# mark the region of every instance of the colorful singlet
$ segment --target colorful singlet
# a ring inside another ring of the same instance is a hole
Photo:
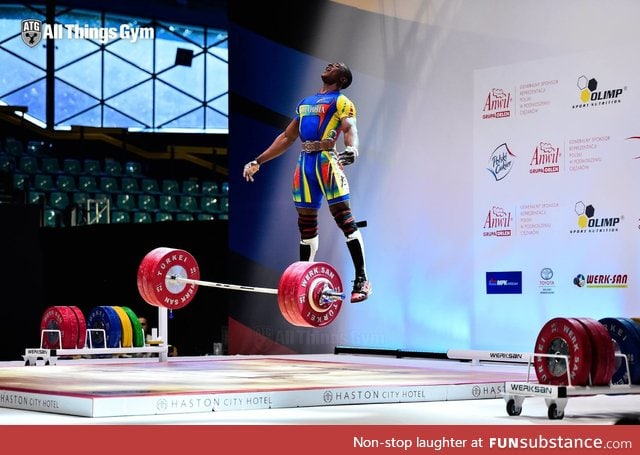
[[[300,139],[303,141],[314,141],[327,139],[338,140],[339,128],[342,118],[347,117],[356,117],[356,109],[354,104],[344,95],[337,91],[322,94],[319,93],[308,97],[302,100],[298,105],[296,109],[297,118],[300,120],[299,127]]]
[[[295,205],[299,207],[319,208],[324,197],[331,204],[349,199],[349,187],[347,179],[343,171],[337,164],[336,156],[333,150],[314,152],[301,152],[294,174],[292,192]],[[336,142],[339,136],[341,120],[346,117],[356,118],[356,106],[345,96],[337,91],[328,93],[312,95],[302,100],[296,108],[296,113],[299,120],[299,134],[302,141],[316,141],[330,139]]]

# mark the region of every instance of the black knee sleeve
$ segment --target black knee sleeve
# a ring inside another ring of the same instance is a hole
[[[334,218],[338,226],[343,232],[346,237],[351,234],[357,230],[356,222],[354,217],[350,209],[345,209],[334,214]]]
[[[300,234],[302,239],[310,239],[318,235],[318,220],[317,213],[309,215],[305,214],[298,214],[298,225]]]

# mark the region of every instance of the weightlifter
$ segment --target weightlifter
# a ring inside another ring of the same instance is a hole
[[[313,261],[319,245],[318,226],[318,212],[325,197],[331,214],[339,228],[343,231],[355,270],[351,299],[352,303],[363,302],[372,292],[372,287],[367,277],[363,239],[351,210],[349,185],[343,167],[354,163],[358,156],[359,139],[356,123],[356,108],[353,102],[339,91],[350,86],[352,82],[352,72],[345,63],[329,63],[321,74],[322,86],[319,92],[301,100],[296,109],[296,115],[283,132],[276,137],[271,145],[253,160],[244,166],[243,177],[251,183],[262,164],[283,154],[300,137],[302,143],[301,150],[293,176],[292,194],[298,217],[298,226],[300,234],[300,261]],[[342,132],[345,149],[341,152],[336,152],[336,142]]]

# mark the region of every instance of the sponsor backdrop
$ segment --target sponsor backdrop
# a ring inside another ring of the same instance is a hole
[[[241,56],[231,60],[230,177],[233,189],[230,219],[230,249],[275,272],[298,259],[298,233],[290,193],[291,175],[298,151],[297,145],[280,158],[264,165],[251,185],[241,178],[242,166],[266,148],[292,115],[298,100],[320,88],[320,73],[328,61],[345,60],[354,72],[354,84],[344,92],[356,102],[361,140],[359,160],[347,169],[356,217],[369,221],[363,232],[374,295],[362,305],[345,304],[336,322],[322,329],[283,328],[279,340],[301,352],[329,351],[336,345],[429,351],[471,349],[531,352],[539,330],[551,317],[632,317],[640,315],[638,245],[640,210],[637,200],[640,165],[640,72],[638,56],[640,2],[619,0],[608,5],[604,14],[601,1],[585,0],[518,2],[503,0],[324,2],[308,22],[310,12],[288,7],[268,26],[231,14],[230,53]],[[354,273],[344,240],[327,211],[321,211],[319,259],[335,265],[349,290]],[[270,322],[249,302],[233,316],[249,326],[259,325],[266,332],[281,325],[277,311]]]

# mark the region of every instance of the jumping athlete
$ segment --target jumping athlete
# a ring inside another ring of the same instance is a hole
[[[338,226],[343,231],[355,270],[355,278],[350,302],[357,303],[366,300],[373,290],[367,277],[363,239],[351,210],[349,186],[343,167],[354,163],[358,156],[359,139],[356,124],[356,108],[352,101],[339,91],[352,85],[352,72],[345,63],[329,63],[321,74],[322,87],[319,92],[300,101],[296,109],[296,115],[283,132],[278,135],[270,146],[253,160],[244,166],[243,175],[247,181],[254,181],[254,175],[264,163],[281,155],[300,137],[302,144],[301,151],[293,177],[293,199],[298,215],[298,226],[301,237],[300,246],[300,261],[313,261],[319,246],[318,225],[318,212],[325,197],[330,210]],[[336,152],[336,142],[342,132],[345,149],[341,152]]]

